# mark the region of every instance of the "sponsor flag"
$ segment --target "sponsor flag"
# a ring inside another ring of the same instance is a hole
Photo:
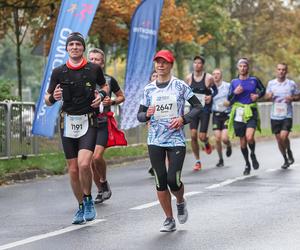
[[[35,115],[33,125],[32,134],[37,135],[44,136],[49,138],[53,137],[58,114],[60,107],[60,102],[56,102],[53,106],[49,107],[45,105],[44,97],[49,85],[52,72],[53,69],[65,63],[68,57],[65,47],[66,40],[69,34],[73,32],[80,32],[85,38],[87,34],[92,22],[100,0],[63,0],[61,4],[60,10],[55,29],[50,51],[47,64],[46,64],[44,72],[43,80],[38,101],[36,105]]]
[[[155,54],[157,42],[160,20],[161,13],[164,1],[162,0],[144,0],[137,8],[131,20],[131,25],[127,63],[125,81],[125,101],[122,107],[121,120],[121,129],[127,129],[135,127],[139,125],[137,118],[136,119],[140,101],[143,95],[143,87],[149,82],[149,78],[153,67],[153,58]]]

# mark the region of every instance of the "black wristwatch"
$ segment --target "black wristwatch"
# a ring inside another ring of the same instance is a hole
[[[116,101],[114,100],[113,99],[111,105],[116,105]]]

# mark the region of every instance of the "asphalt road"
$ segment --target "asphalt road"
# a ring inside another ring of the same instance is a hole
[[[177,224],[177,231],[172,233],[159,233],[164,217],[163,213],[157,202],[154,184],[154,179],[147,174],[148,160],[141,160],[122,167],[109,170],[109,178],[113,193],[111,199],[102,204],[97,205],[97,220],[81,226],[71,225],[71,221],[77,205],[71,191],[67,175],[31,181],[0,187],[0,250],[5,249],[115,249],[241,249],[300,249],[300,157],[298,153],[300,145],[300,139],[292,139],[292,145],[296,162],[287,171],[280,168],[283,162],[275,141],[261,142],[257,143],[257,157],[261,165],[260,170],[252,171],[250,176],[242,176],[244,165],[242,157],[238,148],[234,148],[232,157],[225,159],[225,167],[216,169],[217,155],[215,151],[209,156],[202,152],[203,169],[198,172],[192,172],[192,166],[194,162],[192,155],[188,154],[184,164],[183,178],[188,203],[189,219],[187,223],[183,225]],[[176,217],[175,200],[173,206]]]

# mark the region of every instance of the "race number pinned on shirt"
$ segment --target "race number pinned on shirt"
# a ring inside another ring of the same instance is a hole
[[[195,95],[198,99],[203,107],[205,106],[205,94],[203,94],[195,93]]]
[[[237,107],[235,114],[235,116],[234,120],[237,122],[244,122],[244,118],[243,120],[244,114],[244,108],[240,107]]]
[[[286,117],[287,115],[287,103],[276,103],[276,101],[273,105],[273,116],[282,117]]]
[[[89,125],[88,116],[89,115],[65,115],[64,118],[64,137],[75,138],[79,138],[83,136],[87,133]]]
[[[178,117],[177,102],[177,100],[176,95],[170,95],[162,94],[158,94],[153,97],[153,103],[155,107],[154,117],[156,120],[163,119],[167,119],[171,118]]]

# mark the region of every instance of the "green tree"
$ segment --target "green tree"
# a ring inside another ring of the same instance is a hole
[[[0,4],[0,39],[2,39],[7,36],[8,36],[15,45],[16,51],[16,61],[18,81],[18,91],[19,99],[22,100],[22,68],[21,47],[24,41],[27,33],[30,28],[34,28],[37,24],[43,26],[43,21],[47,19],[49,11],[46,10],[47,8],[52,6],[55,1],[29,0],[20,1],[14,0],[2,0]]]

